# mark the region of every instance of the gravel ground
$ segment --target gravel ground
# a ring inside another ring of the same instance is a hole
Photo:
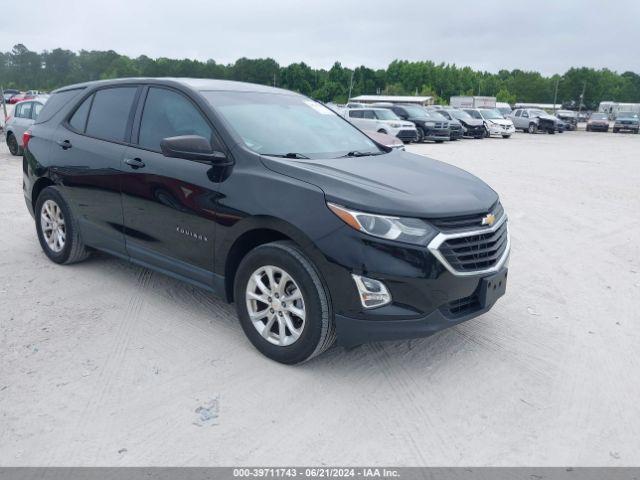
[[[76,266],[59,267],[43,256],[21,194],[21,160],[6,154],[6,146],[0,146],[0,272],[0,465],[215,465],[350,464],[458,466],[495,465],[636,465],[640,463],[640,368],[638,355],[640,294],[640,136],[573,132],[555,136],[515,134],[511,139],[464,140],[449,144],[412,146],[408,149],[466,168],[494,186],[510,216],[513,248],[507,294],[489,314],[426,339],[369,345],[348,351],[336,349],[303,366],[287,367],[266,360],[251,347],[239,327],[233,308],[186,284],[100,254]]]

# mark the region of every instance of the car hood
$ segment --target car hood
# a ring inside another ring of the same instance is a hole
[[[489,119],[488,122],[491,122],[496,124],[509,126],[513,125],[513,122],[511,120],[507,119]]]
[[[431,218],[472,214],[486,212],[498,199],[498,195],[486,183],[462,169],[422,156],[403,151],[394,151],[383,155],[316,160],[294,160],[271,157],[261,157],[266,167],[276,172],[316,185],[324,191],[327,200],[362,211],[392,215]]]
[[[459,119],[458,121],[466,125],[471,126],[483,126],[484,122],[483,121],[479,119],[470,118],[468,119]]]
[[[551,115],[547,114],[542,114],[544,115],[537,115],[539,116],[533,118],[537,118],[542,119],[553,121],[556,122],[558,119],[555,117]]]

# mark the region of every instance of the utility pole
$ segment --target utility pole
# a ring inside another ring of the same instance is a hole
[[[559,82],[560,81],[560,77],[558,77],[557,76],[555,85],[554,104],[554,108],[553,106],[554,112],[554,116],[556,112],[556,110],[557,98]]]
[[[353,85],[354,77],[355,70],[352,70],[351,74],[349,90],[347,101],[348,103],[351,99]]]
[[[579,103],[578,118],[579,118],[581,111],[584,97],[586,88],[586,81],[584,81],[582,92],[579,99]]]
[[[6,121],[7,117],[7,109],[4,94],[4,90],[2,86],[0,86],[0,93],[3,109],[4,117],[1,123],[4,130],[4,122]]]

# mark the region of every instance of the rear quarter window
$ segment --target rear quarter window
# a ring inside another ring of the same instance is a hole
[[[34,123],[39,124],[47,122],[61,110],[65,106],[78,96],[85,88],[79,88],[77,89],[66,90],[51,94],[44,106],[40,112],[37,119]]]

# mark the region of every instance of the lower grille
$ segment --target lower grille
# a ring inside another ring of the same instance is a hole
[[[415,130],[401,130],[396,134],[397,138],[404,140],[412,140],[417,138],[417,134]]]
[[[458,316],[477,310],[480,306],[479,298],[475,293],[473,295],[452,301],[447,304],[447,311],[453,316]]]

